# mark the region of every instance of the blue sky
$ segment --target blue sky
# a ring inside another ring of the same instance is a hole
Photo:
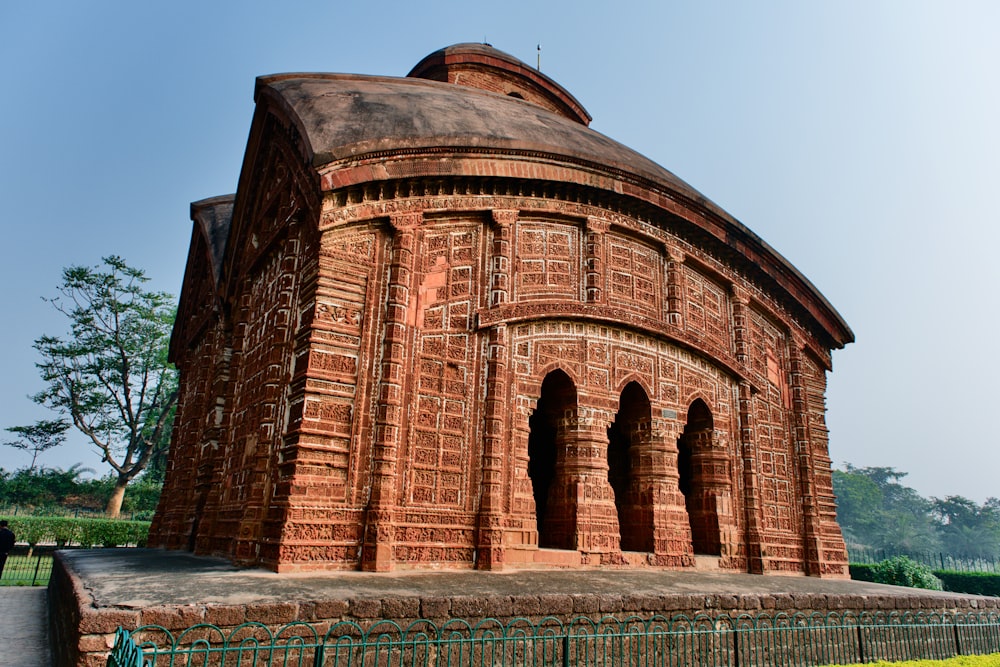
[[[540,43],[542,70],[574,94],[594,117],[593,128],[643,153],[680,176],[758,233],[809,277],[854,328],[858,342],[835,354],[828,401],[832,456],[837,464],[892,466],[911,473],[905,481],[926,496],[964,495],[979,501],[999,494],[1000,447],[993,426],[1000,362],[994,348],[1000,274],[994,255],[1000,243],[996,197],[1000,163],[1000,3],[987,1],[845,0],[838,2],[450,2],[48,2],[0,3],[0,60],[6,64],[0,108],[0,198],[6,257],[0,268],[5,325],[0,330],[0,427],[27,424],[49,415],[25,397],[41,388],[31,343],[39,334],[62,332],[63,322],[40,297],[53,295],[63,266],[96,263],[106,254],[118,254],[147,271],[155,288],[179,293],[191,227],[187,206],[194,200],[235,191],[251,117],[254,76],[287,71],[330,71],[403,76],[422,56],[451,43],[483,40],[532,64]],[[81,439],[45,454],[42,464],[65,467],[78,462],[104,473]],[[27,456],[0,447],[0,467],[26,466]]]

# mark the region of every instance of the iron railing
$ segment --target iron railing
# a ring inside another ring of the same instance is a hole
[[[8,555],[0,579],[0,586],[40,586],[47,585],[51,576],[53,559],[51,553],[45,554],[37,553],[31,556],[23,555]]]
[[[996,612],[945,614],[914,612],[832,613],[825,614],[787,613],[744,615],[602,618],[577,617],[567,622],[551,617],[535,622],[520,617],[505,623],[491,618],[474,623],[456,618],[443,623],[421,620],[405,625],[387,619],[364,625],[345,621],[329,626],[293,622],[274,631],[259,623],[247,623],[228,631],[209,624],[194,625],[175,635],[160,626],[143,626],[130,633],[120,629],[107,663],[111,667],[350,667],[523,665],[532,667],[569,665],[620,666],[790,667],[920,659],[942,659],[958,655],[1000,653],[1000,615]]]

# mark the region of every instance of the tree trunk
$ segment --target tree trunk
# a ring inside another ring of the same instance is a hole
[[[111,517],[115,518],[119,517],[127,484],[129,480],[126,477],[119,475],[107,504],[105,512]]]

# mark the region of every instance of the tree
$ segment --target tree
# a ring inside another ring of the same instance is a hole
[[[980,506],[970,499],[960,496],[948,496],[944,499],[932,498],[932,511],[941,521],[940,531],[951,555],[963,557],[995,558],[1000,552],[1000,509],[995,498],[988,499],[984,505]]]
[[[69,426],[64,420],[40,420],[33,425],[9,427],[7,431],[16,435],[16,440],[4,442],[3,445],[31,452],[32,458],[28,470],[34,472],[38,455],[47,450],[60,445],[65,441],[65,433]]]
[[[845,471],[834,471],[833,481],[838,503],[838,519],[851,546],[915,553],[938,550],[940,543],[937,529],[938,525],[931,513],[931,503],[911,488],[899,483],[908,474],[889,467],[876,467],[856,468],[847,463]]]
[[[832,474],[834,492],[837,499],[837,517],[849,545],[868,545],[873,541],[872,537],[878,529],[883,502],[883,495],[877,484],[871,479],[863,475],[852,472],[848,471],[834,470]]]
[[[172,295],[143,290],[148,280],[143,271],[128,266],[119,256],[104,257],[104,266],[64,268],[58,297],[46,300],[69,320],[69,337],[43,335],[33,343],[42,360],[36,364],[48,388],[31,397],[38,403],[49,407],[70,420],[102,454],[103,460],[113,471],[115,486],[107,505],[108,514],[118,516],[127,484],[144,470],[153,456],[167,445],[172,415],[177,399],[177,374],[167,360],[169,338],[176,310]]]

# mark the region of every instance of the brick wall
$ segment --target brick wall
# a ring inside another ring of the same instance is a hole
[[[670,202],[637,184],[609,184],[576,166],[552,166],[528,157],[464,156],[460,163],[441,153],[400,157],[390,171],[371,167],[372,182],[342,188],[337,166],[317,175],[297,125],[263,102],[255,118],[220,279],[197,260],[209,255],[205,239],[194,234],[174,347],[182,384],[170,468],[150,541],[286,571],[317,569],[387,570],[408,567],[643,566],[691,567],[704,554],[730,570],[846,576],[846,554],[836,519],[823,412],[830,337],[797,300],[798,286],[778,285],[751,254],[703,232],[718,223],[701,208]],[[423,178],[458,164],[468,176]],[[348,157],[341,170],[353,179],[362,173]]]

